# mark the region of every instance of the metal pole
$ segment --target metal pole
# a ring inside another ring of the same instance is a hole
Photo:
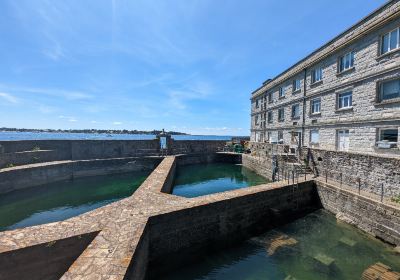
[[[381,187],[381,202],[383,202],[384,190],[384,185],[382,182]]]
[[[360,196],[361,186],[361,179],[359,178],[357,178],[358,184],[358,193]]]
[[[306,176],[307,172],[306,174],[306,168],[304,168],[304,172],[305,182],[307,179],[307,174]]]
[[[343,177],[341,172],[340,175],[340,187],[342,187],[342,177]]]
[[[292,170],[292,184],[294,184],[294,170]]]
[[[328,173],[327,169],[325,170],[326,176],[326,184],[328,181]]]

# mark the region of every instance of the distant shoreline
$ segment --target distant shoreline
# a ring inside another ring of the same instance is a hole
[[[135,134],[144,135],[156,135],[161,134],[162,130],[143,131],[137,130],[109,130],[87,129],[72,129],[68,130],[58,129],[36,129],[14,128],[9,128],[1,127],[0,132],[25,132],[42,133],[40,132],[47,133],[74,133],[97,134],[128,134],[137,135]],[[191,135],[189,134],[180,132],[170,131],[165,131],[165,133],[172,135]]]

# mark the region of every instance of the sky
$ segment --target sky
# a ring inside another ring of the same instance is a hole
[[[355,23],[386,2],[382,0],[307,0],[299,1],[289,0],[103,0],[0,0],[0,127],[70,129],[134,129],[141,130],[166,129],[194,134],[215,135],[250,135],[250,94],[268,78],[274,77]]]

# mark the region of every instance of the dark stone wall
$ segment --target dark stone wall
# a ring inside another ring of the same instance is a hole
[[[372,235],[389,243],[399,246],[400,244],[400,209],[387,205],[359,195],[355,193],[332,186],[320,180],[316,180],[315,182],[320,200],[323,207],[336,215],[337,218],[355,226]]]
[[[96,236],[99,232],[94,232],[86,234],[58,240],[53,242],[41,244],[18,250],[8,252],[0,254],[0,279],[15,280],[46,280],[59,279],[69,268],[75,260],[84,250]]]
[[[101,159],[77,161],[65,162],[64,163],[48,164],[44,163],[34,167],[6,169],[0,171],[0,194],[16,190],[40,185],[58,181],[71,179],[75,177],[80,177],[120,173],[142,170],[152,170],[161,162],[162,158],[158,157],[139,157],[135,158],[107,159]]]
[[[217,202],[187,208],[169,213],[151,217],[148,222],[150,229],[149,258],[150,264],[149,270],[157,269],[160,274],[163,269],[169,269],[186,261],[193,261],[192,257],[198,258],[203,256],[207,251],[231,245],[239,241],[262,232],[283,222],[291,220],[319,206],[318,198],[312,180],[304,183],[299,183],[299,187],[295,198],[293,194],[293,185],[235,197]]]

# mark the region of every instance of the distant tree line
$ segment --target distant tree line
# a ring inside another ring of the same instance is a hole
[[[104,134],[140,134],[155,135],[159,134],[163,131],[161,130],[144,131],[138,130],[113,130],[91,129],[37,129],[15,128],[11,128],[1,127],[0,131],[7,132],[40,132],[63,133],[81,133]],[[166,133],[173,135],[188,135],[188,134],[180,132],[172,131],[166,131]]]

